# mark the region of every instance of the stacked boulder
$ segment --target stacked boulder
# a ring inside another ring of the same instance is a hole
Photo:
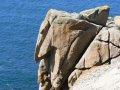
[[[79,13],[69,13],[62,11],[53,10],[53,9],[49,10],[40,28],[36,45],[35,54],[35,58],[36,62],[40,62],[38,73],[39,90],[67,90],[73,86],[76,81],[86,69],[89,69],[95,66],[99,66],[104,64],[106,63],[110,64],[112,60],[120,55],[120,35],[119,22],[116,17],[116,20],[115,18],[117,24],[116,25],[112,18],[108,18],[109,14],[109,7],[107,6],[103,6],[83,11]]]

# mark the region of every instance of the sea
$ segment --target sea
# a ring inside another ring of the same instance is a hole
[[[113,17],[117,15],[120,15],[120,0],[0,0],[0,90],[38,90],[37,77],[38,64],[36,62],[35,64],[34,56],[34,52],[37,38],[39,30],[40,25],[44,19],[46,14],[49,9],[53,9],[62,10],[69,12],[75,12],[79,13],[80,11],[92,8],[99,6],[107,5],[110,6],[110,16]]]

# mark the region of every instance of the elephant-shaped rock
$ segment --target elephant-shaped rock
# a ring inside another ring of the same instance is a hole
[[[108,18],[109,12],[109,7],[107,6],[101,6],[103,7],[99,7],[92,9],[80,12],[81,13],[69,13],[62,11],[58,11],[53,9],[49,10],[45,18],[45,19],[41,25],[39,32],[35,50],[35,58],[36,62],[39,62],[40,60],[40,66],[38,72],[38,79],[40,84],[41,90],[42,88],[45,90],[62,90],[63,88],[64,83],[66,82],[69,76],[79,61],[83,63],[78,67],[86,68],[84,67],[86,67],[84,63],[86,62],[87,67],[92,67],[90,66],[94,64],[94,62],[91,62],[91,64],[83,59],[84,60],[80,60],[81,57],[83,57],[86,50],[89,46],[90,44],[99,32],[106,24]],[[105,50],[103,49],[107,48],[107,43],[105,46],[103,42],[100,47],[104,47],[101,49]],[[97,49],[98,48],[94,48],[93,52],[91,53],[95,54]],[[99,61],[99,56],[95,56],[94,58],[98,58],[96,62]],[[109,57],[105,56],[105,62],[108,58]],[[89,55],[88,59],[92,57],[92,56]],[[98,43],[100,42],[96,42],[96,45],[100,44]],[[102,55],[105,53],[101,52]],[[101,21],[102,17],[104,19]],[[71,77],[70,80],[72,80]],[[107,33],[106,31],[105,34]],[[44,71],[44,75],[43,73]],[[46,84],[47,82],[47,86]]]

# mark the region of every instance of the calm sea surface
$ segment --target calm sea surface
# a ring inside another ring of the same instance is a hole
[[[38,87],[37,82],[37,72],[38,64],[35,64],[34,59],[34,50],[38,33],[39,29],[39,27],[45,16],[47,11],[52,8],[60,10],[64,10],[70,12],[81,12],[79,11],[103,5],[108,5],[111,7],[110,16],[120,15],[120,0],[0,0],[0,90],[37,90]]]

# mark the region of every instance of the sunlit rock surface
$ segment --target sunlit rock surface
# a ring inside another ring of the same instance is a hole
[[[116,84],[116,82],[120,83],[120,78],[118,78],[119,74],[119,66],[117,62],[119,62],[120,58],[119,59],[120,53],[120,37],[119,18],[113,18],[109,17],[109,9],[111,9],[107,6],[101,6],[93,9],[86,10],[79,13],[70,13],[63,11],[54,10],[54,9],[49,10],[42,24],[41,25],[36,45],[35,52],[35,58],[36,62],[40,62],[38,73],[39,90],[66,90],[70,89],[77,90],[118,90],[118,84]],[[113,76],[111,75],[118,72],[118,76]],[[114,87],[110,88],[109,87],[113,83]],[[110,82],[106,85],[106,80]],[[101,85],[102,80],[104,81]],[[96,83],[93,82],[95,81]]]

